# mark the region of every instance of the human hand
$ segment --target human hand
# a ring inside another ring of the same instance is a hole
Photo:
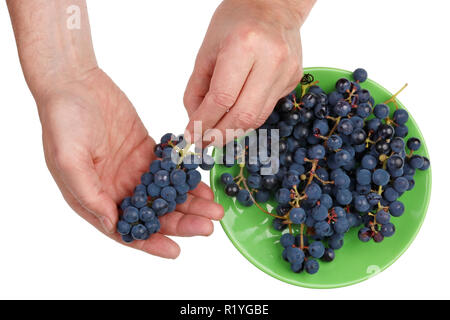
[[[219,129],[224,133],[226,129],[254,129],[263,124],[272,111],[278,99],[286,95],[294,89],[302,77],[302,53],[299,29],[315,1],[309,0],[268,1],[252,0],[225,0],[216,10],[197,57],[193,73],[186,88],[184,103],[190,118],[186,131],[193,135],[194,121],[202,121],[203,132],[212,128]],[[193,141],[197,141],[202,137],[196,136]]]
[[[119,217],[117,205],[123,198],[131,194],[142,173],[148,170],[149,163],[155,158],[153,151],[155,143],[148,133],[127,97],[111,80],[107,75],[98,68],[94,68],[78,78],[55,85],[42,96],[35,94],[41,119],[45,157],[49,169],[68,204],[82,217],[99,230],[115,240],[120,242],[120,235],[114,231]],[[181,248],[166,235],[180,236],[209,235],[213,230],[212,219],[219,220],[223,215],[223,207],[213,202],[212,190],[203,183],[190,193],[185,204],[178,205],[176,211],[168,214],[160,218],[161,230],[145,241],[136,241],[128,245],[151,254],[167,258],[177,258]]]

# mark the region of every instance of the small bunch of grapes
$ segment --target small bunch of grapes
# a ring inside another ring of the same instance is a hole
[[[405,110],[399,109],[395,98],[407,85],[385,102],[376,104],[369,91],[360,86],[367,78],[367,72],[360,67],[353,72],[353,79],[340,78],[336,83],[334,91],[327,93],[308,75],[302,79],[301,93],[293,92],[279,100],[274,110],[265,123],[255,131],[257,138],[263,133],[268,136],[267,141],[247,137],[242,141],[235,141],[224,148],[224,163],[228,168],[238,164],[241,168],[236,178],[226,172],[219,178],[225,187],[225,194],[234,197],[244,206],[256,205],[261,211],[274,217],[273,226],[277,230],[283,232],[280,242],[283,247],[282,257],[290,263],[292,271],[313,274],[320,268],[317,259],[328,262],[335,259],[335,250],[342,248],[344,235],[353,227],[363,226],[357,236],[362,240],[379,242],[395,233],[395,228],[389,217],[400,217],[406,209],[398,197],[415,186],[414,177],[417,169],[424,170],[429,168],[430,162],[427,158],[413,153],[421,147],[419,138],[409,138],[406,143],[404,139],[408,134],[407,122],[410,116]],[[278,154],[271,154],[272,129],[278,129],[279,143]],[[259,205],[273,198],[278,204],[273,212],[268,212]],[[270,174],[261,174],[267,167],[280,168]],[[389,103],[394,103],[395,111],[390,115]],[[263,159],[259,156],[262,149],[268,156]],[[255,147],[258,152],[249,152]]]
[[[155,146],[154,152],[158,159],[154,160],[150,165],[149,171],[144,173],[141,177],[141,183],[136,186],[132,196],[125,198],[120,205],[121,217],[117,225],[117,232],[121,235],[124,242],[129,243],[135,240],[147,240],[154,233],[160,231],[160,224],[159,217],[174,211],[177,205],[185,202],[189,191],[195,189],[201,181],[201,175],[197,168],[199,167],[204,170],[211,170],[214,165],[214,160],[205,151],[200,155],[190,152],[187,144],[182,135],[177,137],[171,133],[167,133],[161,138],[160,143]]]

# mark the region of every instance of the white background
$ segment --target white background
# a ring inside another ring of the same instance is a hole
[[[385,271],[368,281],[342,289],[314,290],[291,286],[268,276],[249,263],[233,246],[217,222],[214,234],[208,238],[179,238],[183,254],[176,260],[163,260],[119,245],[99,233],[74,213],[64,201],[45,166],[40,135],[41,131],[34,102],[26,86],[21,72],[5,2],[0,3],[0,298],[86,298],[231,299],[400,298],[449,298],[449,212],[448,137],[450,109],[448,84],[450,51],[448,41],[450,3],[446,1],[318,1],[302,30],[304,66],[329,66],[352,70],[363,65],[372,78],[393,92],[406,82],[410,85],[400,98],[416,119],[427,141],[433,167],[433,193],[426,220],[414,243],[400,259]],[[88,4],[95,48],[99,64],[127,94],[134,104],[152,136],[157,137],[168,130],[182,132],[188,120],[181,100],[195,57],[212,14],[220,1],[216,0],[176,1],[130,1],[90,0]]]

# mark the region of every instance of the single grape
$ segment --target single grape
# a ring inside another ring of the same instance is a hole
[[[424,163],[423,161],[423,165],[418,169],[421,170],[427,170],[430,166],[430,161],[427,157],[423,157]]]
[[[398,109],[394,112],[393,117],[393,119],[397,125],[404,125],[408,120],[409,116],[406,110],[402,109]]]
[[[322,242],[318,241],[313,241],[309,246],[308,251],[311,256],[315,258],[320,258],[324,255],[325,249],[325,248]]]
[[[403,203],[397,200],[396,200],[389,205],[389,210],[392,216],[397,217],[399,217],[404,213],[405,207]]]
[[[378,104],[374,107],[373,112],[373,114],[379,119],[384,119],[388,117],[389,115],[389,107],[385,104]]]
[[[358,238],[363,242],[367,242],[372,238],[371,235],[371,230],[369,228],[365,227],[363,228],[361,228],[358,233]]]
[[[386,224],[381,226],[380,233],[385,237],[391,237],[395,232],[395,227],[392,223],[388,223]]]
[[[374,234],[373,238],[374,242],[378,243],[383,241],[384,239],[384,235],[380,232],[378,232]]]
[[[232,197],[237,196],[238,192],[239,192],[239,188],[237,184],[233,182],[233,183],[228,184],[225,188],[225,192],[228,196]]]
[[[389,181],[390,177],[389,173],[386,170],[382,169],[379,169],[375,170],[372,176],[372,182],[378,186],[382,186],[386,185]]]
[[[290,212],[289,217],[292,223],[295,224],[301,224],[305,223],[306,219],[306,214],[303,208],[292,208]]]
[[[152,208],[155,213],[158,217],[161,216],[162,216],[167,213],[168,209],[168,203],[166,200],[159,198],[157,199],[155,199],[152,204]]]
[[[390,219],[390,215],[389,211],[384,211],[386,210],[382,209],[378,211],[376,215],[376,219],[377,223],[384,224],[385,224],[389,223]]]
[[[150,197],[155,198],[153,197],[158,197],[160,196],[161,188],[162,187],[160,187],[154,183],[151,183],[147,188],[147,192]]]
[[[300,249],[296,247],[287,247],[286,250],[286,256],[288,260],[290,263],[299,262],[303,262],[303,261],[305,257],[304,252]]]
[[[309,109],[313,108],[317,101],[317,97],[315,94],[311,93],[306,93],[303,97],[301,101],[302,102],[304,107],[308,109]]]
[[[133,237],[129,234],[125,234],[127,235],[121,235],[121,238],[124,243],[130,243],[134,241]]]
[[[350,119],[344,118],[339,123],[337,127],[337,131],[342,134],[346,135],[350,135],[353,132],[354,128],[353,123]]]
[[[336,199],[339,205],[346,205],[350,204],[353,198],[352,192],[350,190],[346,189],[338,189],[337,193],[336,194]]]
[[[159,231],[161,226],[160,225],[160,221],[156,218],[153,219],[145,223],[145,227],[146,227],[149,233],[150,234],[151,234],[155,233]]]
[[[170,174],[170,182],[174,185],[178,185],[182,184],[186,182],[186,172],[180,169],[174,169]],[[232,180],[232,177],[231,178]]]
[[[413,137],[408,139],[407,144],[408,149],[415,151],[416,151],[421,148],[421,143],[420,139]]]
[[[313,274],[317,273],[319,269],[319,265],[317,261],[313,259],[308,259],[304,264],[304,268],[308,274]]]
[[[250,194],[247,190],[243,189],[240,189],[236,197],[240,204],[247,207],[252,205],[253,203]]]
[[[312,210],[312,217],[317,221],[321,221],[325,220],[328,216],[328,210],[325,206],[321,205],[316,205]]]
[[[361,68],[358,68],[354,70],[353,74],[353,78],[360,83],[365,82],[368,76],[367,71],[365,69]]]
[[[335,251],[331,248],[326,248],[322,257],[321,260],[326,262],[330,262],[334,260],[335,258]]]
[[[131,236],[132,236],[134,240],[144,240],[148,239],[149,235],[149,233],[147,229],[144,225],[140,224],[136,224],[138,225],[133,226],[131,230]]]
[[[169,201],[173,201],[176,199],[177,193],[176,189],[174,187],[170,186],[165,186],[167,187],[162,188],[161,193],[161,197],[165,200],[169,202]]]
[[[161,188],[169,185],[170,183],[170,182],[169,172],[166,170],[161,169],[163,170],[158,170],[154,175],[154,183]]]
[[[123,220],[119,220],[118,224],[117,225],[117,229],[118,233],[122,235],[126,235],[130,233],[131,229],[131,225],[127,222]]]
[[[139,219],[139,210],[135,207],[131,206],[127,208],[126,208],[123,214],[123,220],[131,224],[136,223]]]
[[[131,197],[128,197],[124,198],[120,206],[121,210],[124,211],[127,207],[131,206]]]
[[[295,238],[292,234],[288,233],[286,233],[282,235],[280,239],[280,243],[284,248],[291,247],[293,246],[295,242]]]
[[[147,222],[155,218],[156,218],[155,212],[150,208],[146,206],[139,210],[139,219],[143,222]]]
[[[297,262],[292,263],[291,266],[291,270],[296,273],[301,273],[303,270],[303,262],[295,261]]]
[[[307,186],[305,190],[306,196],[307,194],[308,199],[315,200],[319,200],[322,193],[322,191],[320,187],[317,183],[313,182]]]
[[[330,232],[331,228],[331,226],[325,221],[321,221],[314,224],[314,228],[316,233],[319,237],[323,237]]]
[[[346,92],[346,91],[350,89],[351,83],[348,79],[342,78],[336,82],[336,91],[342,94]]]

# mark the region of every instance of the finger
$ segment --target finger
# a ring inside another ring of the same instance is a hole
[[[187,198],[186,202],[177,206],[177,211],[181,212],[185,214],[189,214],[203,217],[214,220],[219,220],[223,218],[224,214],[224,210],[222,206],[212,201],[204,199],[200,197],[196,197],[190,194],[189,194]]]
[[[144,241],[142,240],[134,241],[128,244],[124,243],[121,239],[120,235],[116,234],[114,239],[125,245],[136,249],[141,250],[152,255],[158,256],[164,258],[174,259],[178,257],[180,253],[180,248],[176,242],[167,237],[160,233],[155,233],[150,236],[150,238]]]
[[[256,63],[253,68],[241,93],[238,100],[230,113],[226,114],[221,121],[217,124],[215,129],[221,130],[226,138],[225,129],[243,129],[244,131],[257,128],[261,126],[270,114],[271,109],[264,109],[267,103],[267,100],[271,94],[281,94],[281,92],[274,93],[273,90],[276,83],[280,81],[280,75],[274,66],[270,69],[261,63]]]
[[[214,194],[209,186],[202,182],[200,182],[198,186],[194,189],[189,192],[191,194],[194,196],[202,198],[206,200],[213,201],[214,199]]]
[[[160,218],[161,226],[160,233],[167,235],[188,237],[200,235],[201,236],[208,236],[212,233],[214,229],[213,224],[209,219],[199,216],[184,214],[176,211],[171,213],[167,214]]]
[[[279,81],[267,99],[266,103],[263,109],[268,111],[270,116],[271,111],[272,112],[276,105],[279,99],[286,96],[292,92],[297,86],[300,81],[302,74],[303,73],[299,72],[291,78],[290,85],[285,86],[283,81],[283,85],[281,85],[281,81]]]
[[[189,117],[196,111],[203,100],[209,89],[210,83],[214,68],[215,61],[209,58],[207,54],[204,53],[204,49],[201,48],[197,57],[193,72],[188,82],[184,95],[183,101],[187,111]]]
[[[56,155],[55,160],[55,165],[60,177],[66,188],[84,209],[99,219],[104,229],[108,233],[114,233],[116,224],[118,219],[117,206],[111,197],[103,190],[101,182],[96,172],[91,159],[87,154],[75,157],[68,153],[61,153]]]
[[[243,49],[235,47],[221,52],[217,58],[213,74],[208,92],[198,108],[192,115],[189,123],[186,129],[189,133],[188,136],[193,137],[194,141],[200,140],[201,136],[194,136],[194,121],[201,121],[202,125],[202,133],[195,134],[201,134],[208,129],[213,128],[226,112],[233,107],[238,97],[252,67],[253,63],[253,55],[243,52]]]
[[[180,249],[177,243],[159,233],[153,234],[147,241],[135,241],[129,244],[122,241],[121,237],[117,232],[112,234],[107,234],[109,237],[122,244],[148,253],[160,257],[174,259],[180,254]],[[64,198],[71,208],[87,221],[101,232],[105,232],[104,228],[98,219],[90,212],[80,205],[77,199],[75,199],[70,191],[66,187],[63,181],[57,175],[53,175],[56,182],[62,193]]]

